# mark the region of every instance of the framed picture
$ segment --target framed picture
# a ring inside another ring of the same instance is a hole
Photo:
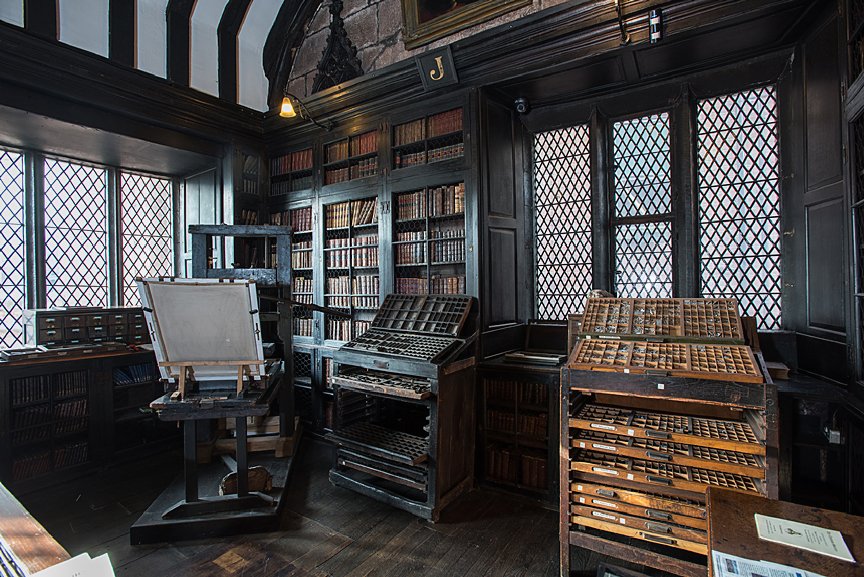
[[[406,48],[410,49],[418,47],[518,8],[532,4],[532,0],[402,0],[404,32],[403,36]]]

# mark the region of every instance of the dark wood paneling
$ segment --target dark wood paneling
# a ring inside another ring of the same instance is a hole
[[[237,36],[252,0],[229,0],[224,11],[217,30],[218,38],[218,69],[219,97],[234,103],[237,99],[237,71],[238,59],[237,52],[238,41]]]
[[[196,0],[170,0],[166,9],[167,25],[167,40],[168,44],[167,59],[168,79],[181,85],[188,86],[190,82],[191,28],[191,17]]]
[[[806,207],[808,314],[809,326],[844,333],[846,316],[845,297],[847,288],[844,250],[846,241],[845,230],[845,212],[841,188],[839,197]]]
[[[109,58],[113,61],[126,66],[133,67],[136,61],[136,3],[125,0],[109,0]]]
[[[515,217],[516,200],[514,196],[514,144],[511,112],[501,105],[496,104],[488,106],[487,121],[487,153],[488,163],[487,178],[488,206],[489,215],[510,218]]]
[[[488,235],[488,255],[489,265],[487,271],[488,278],[487,305],[488,314],[485,325],[490,326],[509,323],[514,323],[518,321],[518,281],[516,273],[518,269],[517,260],[517,252],[516,231],[511,229],[490,228]]]
[[[568,97],[574,93],[612,87],[623,84],[626,80],[622,59],[620,55],[605,57],[593,62],[569,69],[544,76],[541,81],[534,80],[506,85],[501,88],[503,92],[528,98],[532,102],[546,101],[555,98],[549,95],[559,95],[563,97]]]
[[[799,369],[806,372],[828,378],[841,383],[848,382],[851,373],[847,349],[845,342],[839,342],[805,334],[797,333],[798,342],[797,347],[799,358]]]
[[[24,0],[24,27],[26,31],[32,34],[53,40],[58,39],[58,11],[57,0]]]
[[[841,83],[839,74],[838,49],[838,18],[830,18],[814,35],[806,44],[804,50],[806,116],[807,187],[811,189],[841,180],[843,175],[843,164],[841,126]]]

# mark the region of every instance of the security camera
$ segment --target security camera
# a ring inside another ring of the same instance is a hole
[[[523,97],[517,97],[514,102],[514,106],[517,113],[524,114],[528,113],[530,109],[529,103],[527,99]]]

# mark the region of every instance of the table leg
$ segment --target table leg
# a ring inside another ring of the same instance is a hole
[[[248,471],[247,448],[247,424],[246,417],[236,417],[236,443],[237,479],[237,491],[238,497],[242,497],[248,494]]]
[[[184,420],[184,467],[185,489],[185,498],[186,502],[191,502],[198,501],[197,455],[196,421],[192,419]]]

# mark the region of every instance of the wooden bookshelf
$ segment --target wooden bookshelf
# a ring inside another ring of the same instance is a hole
[[[463,108],[457,108],[393,126],[392,153],[393,168],[398,169],[464,157]]]
[[[311,147],[280,155],[271,159],[270,168],[271,176],[270,197],[284,197],[290,193],[314,188],[314,180],[313,151]]]
[[[324,144],[324,186],[378,175],[378,130],[373,130]]]

